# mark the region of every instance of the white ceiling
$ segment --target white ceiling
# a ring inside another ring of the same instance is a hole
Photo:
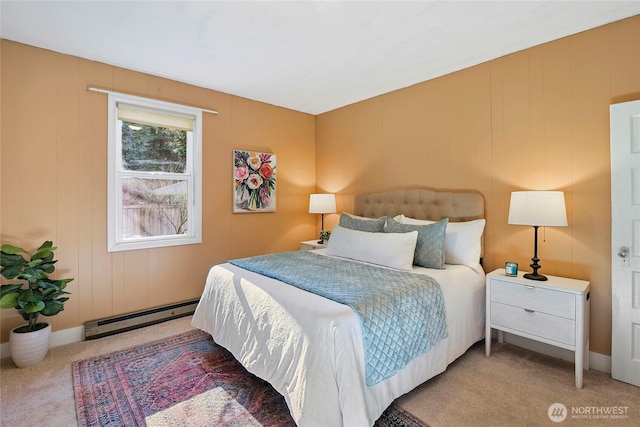
[[[2,38],[159,76],[312,114],[318,114],[398,89],[543,43],[640,13],[640,0],[627,1],[335,1],[22,1],[0,0],[0,34]]]

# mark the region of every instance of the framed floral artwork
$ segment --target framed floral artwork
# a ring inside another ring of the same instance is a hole
[[[234,165],[233,169],[234,177],[234,193],[233,213],[275,212],[276,208],[276,155],[269,153],[263,153],[252,151],[234,149]]]

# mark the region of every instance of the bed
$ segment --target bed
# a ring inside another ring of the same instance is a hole
[[[203,293],[192,321],[193,326],[211,334],[215,341],[230,351],[250,372],[267,381],[284,397],[294,420],[298,426],[371,426],[395,399],[442,372],[471,346],[484,337],[484,273],[481,266],[484,199],[477,192],[444,192],[425,189],[404,189],[355,196],[352,217],[355,222],[387,217],[423,230],[423,225],[446,223],[446,233],[442,256],[445,263],[439,268],[428,268],[414,265],[409,267],[411,279],[426,274],[438,282],[445,309],[446,337],[431,342],[428,351],[411,358],[407,363],[386,376],[370,382],[369,349],[362,343],[372,339],[364,327],[361,315],[352,307],[285,283],[276,276],[271,277],[230,262],[213,266],[209,272]],[[328,248],[309,252],[306,256],[325,263],[330,258],[350,265],[373,264],[367,259],[343,257],[340,247],[358,247],[349,239],[363,237],[379,240],[385,234],[407,240],[398,233],[373,233],[343,227],[342,216],[340,224],[334,228],[335,245],[330,238]],[[466,230],[472,223],[474,231],[471,244],[461,237],[470,235]],[[373,266],[377,270],[391,270],[394,275],[396,268]],[[455,257],[472,257],[476,260],[463,262]],[[366,243],[366,250],[377,245]],[[350,237],[344,241],[341,232]]]

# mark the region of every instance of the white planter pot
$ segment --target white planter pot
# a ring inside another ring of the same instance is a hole
[[[46,356],[49,349],[51,333],[51,325],[47,323],[47,327],[33,332],[19,333],[14,332],[20,327],[11,330],[10,337],[10,348],[11,356],[15,364],[20,368],[30,366],[41,362]]]

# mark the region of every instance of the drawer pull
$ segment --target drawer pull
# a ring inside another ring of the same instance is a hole
[[[534,310],[533,310],[525,308],[524,310],[528,313],[533,313],[536,311]]]
[[[530,285],[525,285],[525,288],[530,289],[535,289],[535,287]]]

